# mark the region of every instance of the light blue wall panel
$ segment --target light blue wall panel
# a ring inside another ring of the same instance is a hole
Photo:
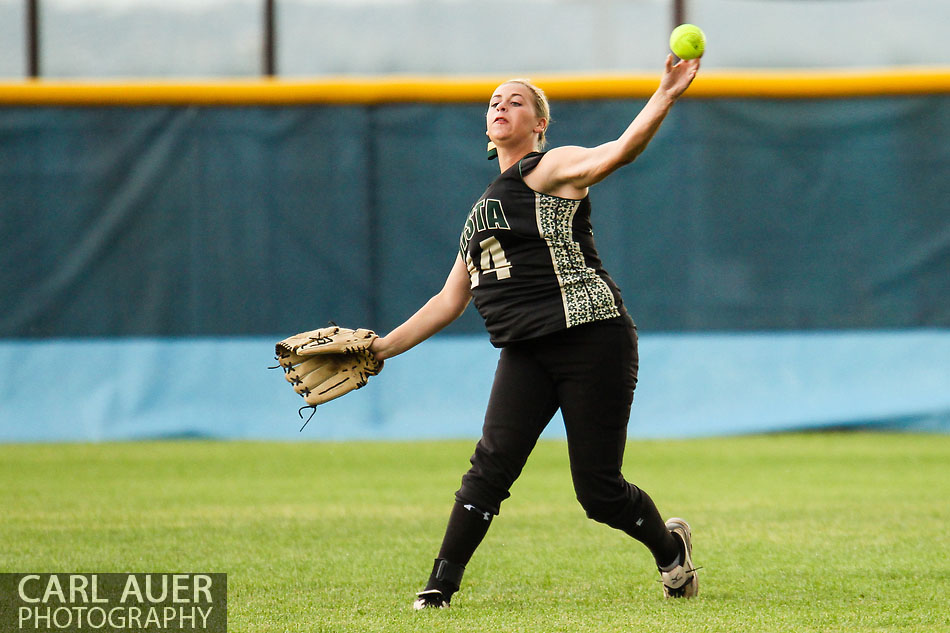
[[[273,366],[273,338],[76,340],[5,341],[0,345],[0,442],[121,440],[176,436],[201,436],[232,439],[312,440],[478,438],[498,353],[482,335],[442,335],[388,362],[384,372],[363,389],[320,407],[304,431],[296,410],[303,403]],[[869,427],[950,432],[950,330],[914,330],[823,333],[641,335],[641,373],[629,429],[632,438],[676,438],[841,427]],[[547,429],[546,437],[564,437],[559,417]]]

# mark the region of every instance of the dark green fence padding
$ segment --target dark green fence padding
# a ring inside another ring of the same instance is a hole
[[[161,336],[283,334],[317,327],[329,319],[385,331],[401,322],[439,290],[455,258],[459,232],[471,205],[497,173],[497,163],[485,161],[484,106],[460,104],[387,104],[383,105],[254,107],[5,107],[0,116],[0,337]],[[634,163],[592,189],[594,228],[600,251],[638,325],[651,331],[932,327],[950,327],[950,95],[822,100],[692,99],[678,103],[648,150]],[[643,105],[643,100],[555,101],[550,143],[595,145],[616,137]],[[481,331],[480,319],[471,308],[450,331]]]

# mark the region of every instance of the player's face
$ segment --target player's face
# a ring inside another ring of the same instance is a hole
[[[511,140],[517,140],[540,133],[544,122],[535,113],[531,91],[523,85],[518,83],[508,83],[500,85],[493,93],[486,116],[487,132],[490,139],[496,143]]]

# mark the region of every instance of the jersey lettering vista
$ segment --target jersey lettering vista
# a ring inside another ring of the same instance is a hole
[[[485,323],[493,344],[500,346],[513,342],[537,337],[577,325],[626,315],[618,287],[603,268],[595,247],[590,220],[590,196],[578,201],[535,192],[525,184],[523,177],[537,166],[544,154],[535,152],[528,155],[493,181],[472,208],[463,229],[460,241],[460,253],[468,268],[474,302]]]

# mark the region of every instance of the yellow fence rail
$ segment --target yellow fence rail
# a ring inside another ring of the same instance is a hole
[[[0,81],[0,106],[117,106],[192,105],[207,106],[420,103],[485,102],[492,89],[507,77],[491,76],[386,76],[382,77],[337,77],[313,79],[269,79],[182,81],[154,80],[114,81],[76,80],[42,80]],[[686,95],[693,98],[845,98],[898,95],[950,94],[950,68],[901,68],[892,70],[782,71],[703,71]],[[553,99],[579,100],[584,99],[647,98],[658,85],[658,74],[634,74],[560,75],[550,74],[531,77]]]

